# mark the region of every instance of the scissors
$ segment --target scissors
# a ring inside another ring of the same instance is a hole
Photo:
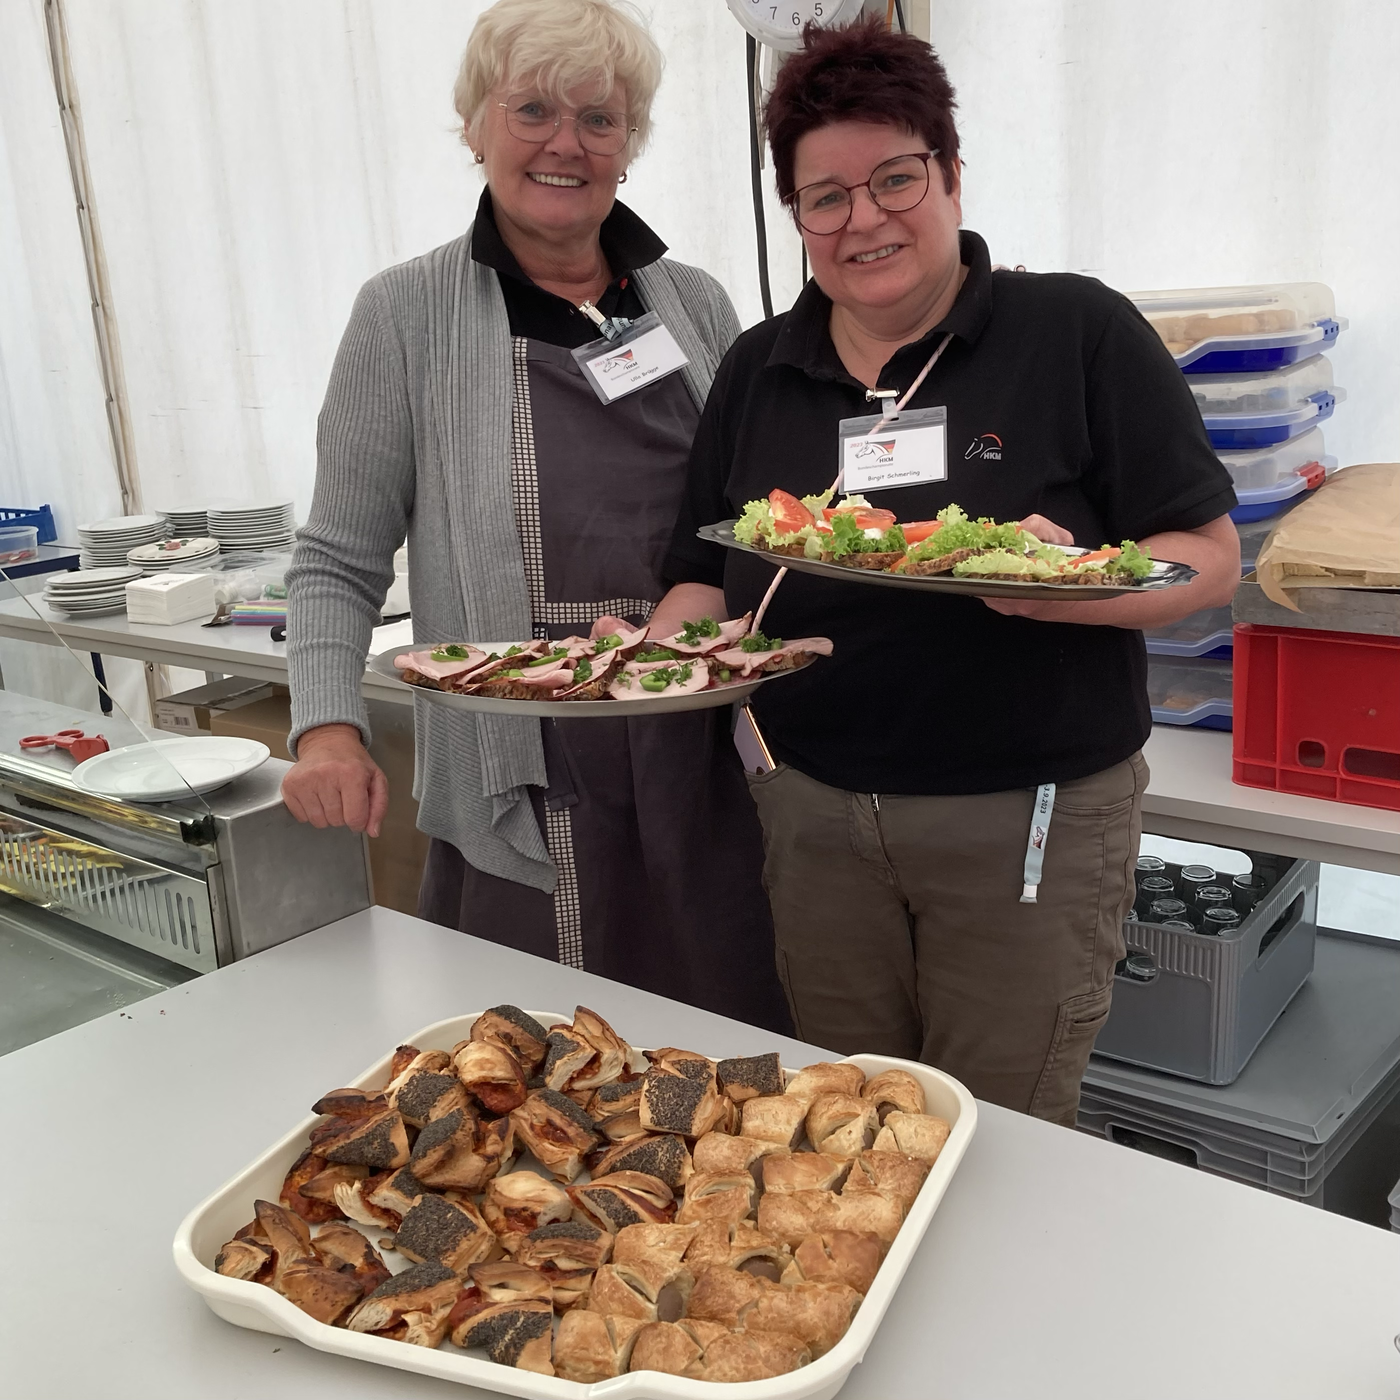
[[[52,735],[34,735],[21,738],[18,745],[22,750],[48,748],[61,749],[70,753],[76,762],[81,762],[110,750],[109,742],[102,736],[86,736],[81,729],[63,729]]]

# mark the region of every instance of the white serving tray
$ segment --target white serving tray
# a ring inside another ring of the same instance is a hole
[[[172,1250],[177,1271],[219,1317],[235,1325],[297,1339],[312,1348],[535,1400],[831,1400],[862,1359],[974,1133],[978,1109],[969,1091],[955,1079],[926,1065],[878,1055],[849,1056],[870,1077],[895,1067],[910,1072],[924,1088],[928,1111],[951,1122],[951,1132],[846,1335],[833,1349],[806,1367],[773,1379],[732,1384],[694,1380],[645,1370],[587,1385],[503,1366],[449,1344],[432,1350],[319,1323],[267,1286],[220,1276],[212,1266],[217,1252],[252,1217],[255,1198],[277,1201],[286,1173],[304,1149],[317,1116],[310,1115],[188,1214],[177,1232]],[[404,1041],[423,1049],[449,1049],[467,1037],[478,1012],[432,1024]],[[386,1081],[392,1055],[386,1055],[345,1087],[378,1087]],[[572,1020],[564,1014],[531,1011],[545,1027]],[[409,1262],[391,1251],[385,1260],[396,1272]],[[326,1092],[330,1084],[308,1085],[308,1097]]]

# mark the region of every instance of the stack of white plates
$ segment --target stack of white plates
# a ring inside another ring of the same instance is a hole
[[[284,548],[294,541],[296,527],[293,502],[289,499],[260,501],[220,502],[210,506],[207,513],[209,532],[224,549],[247,549],[251,550]]]
[[[85,569],[121,566],[125,564],[128,551],[138,546],[158,541],[166,537],[167,526],[163,517],[155,514],[111,518],[77,526],[80,544],[80,561]]]
[[[170,525],[170,535],[183,538],[208,536],[209,532],[207,510],[202,506],[170,507],[160,512]]]
[[[162,573],[176,563],[201,563],[212,566],[221,555],[218,541],[210,537],[198,538],[172,538],[158,543],[142,545],[127,552],[127,562],[138,567],[147,575]]]
[[[141,568],[132,566],[87,569],[51,575],[43,592],[43,601],[53,609],[76,616],[112,613],[125,610],[125,587],[128,582],[141,576]]]

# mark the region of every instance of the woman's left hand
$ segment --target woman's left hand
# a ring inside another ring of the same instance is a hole
[[[1074,546],[1074,539],[1071,532],[1037,513],[1017,521],[1020,528],[1030,533],[1043,543],[1059,546]]]

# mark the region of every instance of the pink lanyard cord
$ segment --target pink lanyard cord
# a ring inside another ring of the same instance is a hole
[[[870,430],[867,436],[873,436],[903,411],[953,339],[953,332],[947,332],[907,391],[892,407],[886,407],[878,421]],[[759,633],[764,616],[780,584],[788,572],[787,566],[783,566],[776,573],[755,614],[750,635]],[[842,466],[829,489],[833,494],[841,488],[844,472]]]

